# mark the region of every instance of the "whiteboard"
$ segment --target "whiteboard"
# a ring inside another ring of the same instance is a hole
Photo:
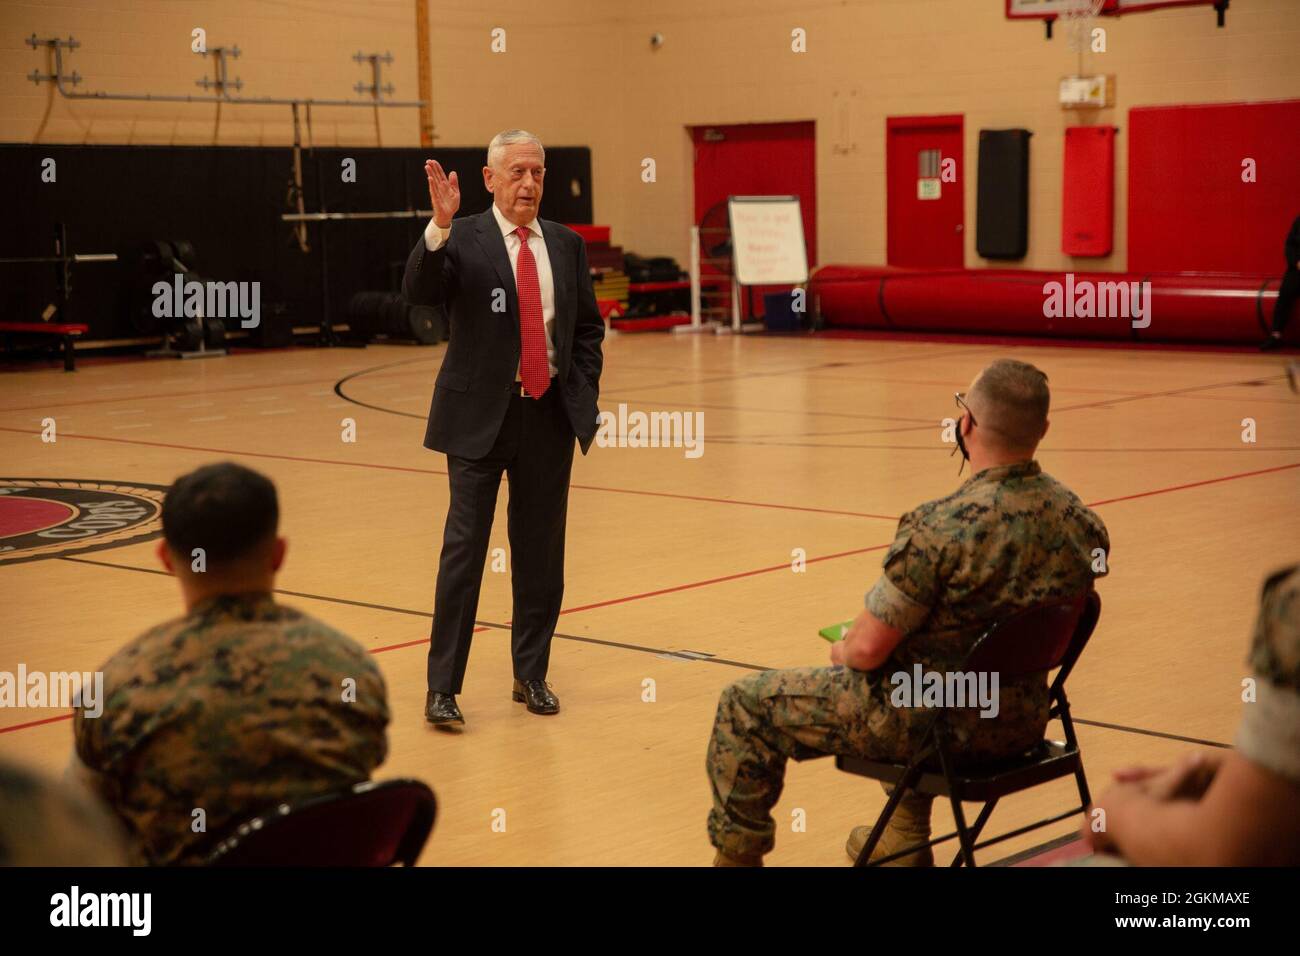
[[[799,200],[797,196],[731,196],[728,201],[735,279],[741,285],[756,285],[802,283],[808,280],[807,256]]]

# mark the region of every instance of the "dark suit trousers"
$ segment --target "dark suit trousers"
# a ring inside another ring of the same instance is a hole
[[[1281,282],[1278,297],[1276,301],[1272,326],[1273,331],[1280,333],[1284,330],[1291,312],[1300,296],[1300,269],[1294,268],[1288,269]]]
[[[502,472],[508,479],[508,537],[513,599],[511,642],[514,676],[518,681],[546,678],[550,647],[563,596],[567,502],[575,439],[558,382],[554,381],[540,400],[513,394],[495,444],[483,459],[468,459],[447,455],[450,495],[437,581],[431,646],[428,658],[428,690],[460,694],[468,659],[491,530]]]

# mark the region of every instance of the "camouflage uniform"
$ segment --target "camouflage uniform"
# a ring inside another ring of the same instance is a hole
[[[69,782],[51,779],[21,766],[0,761],[0,866],[124,866],[127,862],[127,844],[120,826],[108,809],[79,786]]]
[[[1026,607],[1052,599],[1079,595],[1092,587],[1096,548],[1109,553],[1108,535],[1102,521],[1071,492],[1032,461],[982,470],[949,496],[922,505],[901,518],[895,540],[883,560],[883,574],[866,598],[866,606],[880,621],[902,631],[905,637],[881,668],[865,673],[841,666],[768,671],[739,680],[722,693],[707,759],[714,800],[708,827],[713,846],[734,858],[754,857],[772,849],[775,827],[769,812],[780,797],[787,758],[802,760],[832,754],[852,754],[878,759],[905,760],[913,753],[934,710],[893,706],[891,675],[920,664],[925,672],[954,672],[988,625]],[[980,719],[978,707],[954,712],[953,753],[968,760],[1012,754],[1042,739],[1048,710],[1046,674],[1000,683],[998,716]]]
[[[1300,784],[1300,569],[1299,565],[1276,573],[1266,581],[1249,657],[1256,681],[1256,700],[1245,705],[1235,741],[1238,750],[1256,763]]]
[[[133,836],[135,860],[159,865],[198,862],[211,840],[242,820],[280,802],[290,802],[367,780],[387,754],[385,730],[389,718],[384,681],[375,663],[359,644],[306,614],[278,604],[266,593],[212,598],[197,604],[187,616],[153,628],[113,656],[104,666],[104,711],[97,719],[78,711],[73,719],[77,753]],[[192,832],[193,810],[205,810],[206,832]],[[355,702],[344,701],[344,679],[355,680]]]

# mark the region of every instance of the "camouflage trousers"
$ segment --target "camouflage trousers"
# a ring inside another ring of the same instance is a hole
[[[770,812],[781,796],[787,759],[799,761],[830,755],[854,755],[877,759],[904,759],[909,751],[911,721],[885,699],[872,693],[865,673],[841,666],[764,671],[736,681],[722,692],[706,758],[714,803],[707,822],[710,841],[719,850],[730,857],[754,857],[769,852],[774,846],[775,824]]]

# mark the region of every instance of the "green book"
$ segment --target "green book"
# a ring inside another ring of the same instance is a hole
[[[822,629],[818,632],[820,636],[829,642],[834,643],[843,639],[853,622],[851,620],[842,623],[829,626]]]

